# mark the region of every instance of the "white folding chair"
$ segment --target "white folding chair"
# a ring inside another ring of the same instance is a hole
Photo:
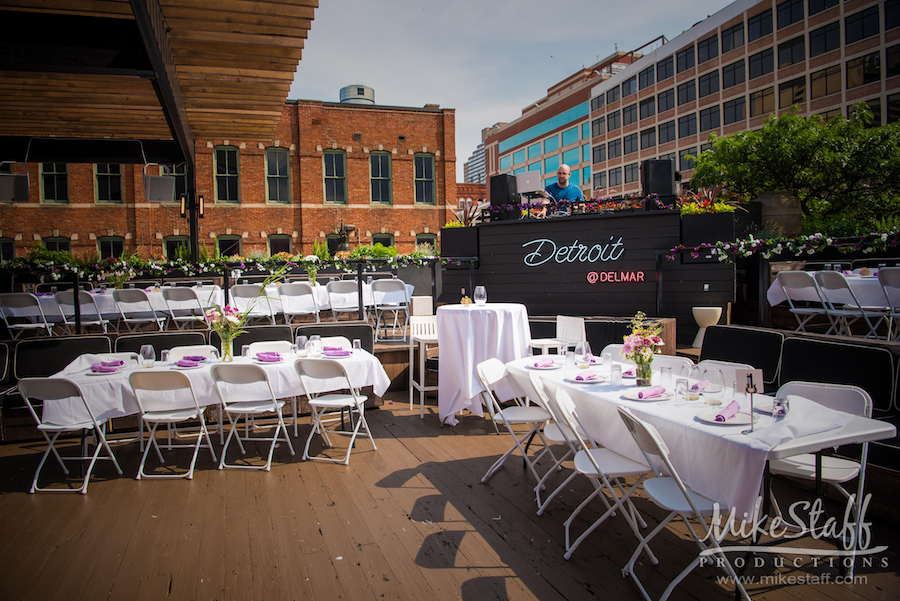
[[[805,327],[815,316],[827,316],[823,300],[815,280],[811,274],[805,271],[782,271],[777,274],[776,278],[784,293],[789,303],[790,311],[798,321],[798,326],[795,331],[806,331]]]
[[[315,317],[316,323],[320,323],[319,308],[317,304],[313,287],[309,283],[303,282],[295,282],[291,283],[283,283],[278,288],[279,297],[282,304],[282,311],[285,316],[285,322],[289,324],[293,323],[294,317],[311,315]]]
[[[52,336],[52,325],[47,319],[40,304],[39,299],[34,294],[26,293],[2,293],[0,297],[0,314],[12,338],[17,339],[24,331],[46,332],[48,336]]]
[[[41,432],[48,444],[35,473],[30,492],[79,492],[86,495],[90,477],[101,450],[105,450],[107,456],[101,458],[111,460],[119,475],[123,473],[105,437],[106,420],[97,420],[86,401],[80,388],[72,381],[61,378],[26,378],[18,381],[18,388],[37,424],[37,429]],[[42,488],[37,485],[40,473],[48,456],[52,451],[66,476],[70,474],[64,462],[90,460],[80,488],[75,489]],[[65,456],[61,456],[54,445],[63,432],[84,432],[93,431],[95,447],[93,455]],[[71,404],[68,410],[58,412],[70,419],[51,422],[42,420],[33,404],[32,400],[41,400],[45,405],[56,402],[69,403],[73,398],[81,402],[76,406]],[[47,435],[52,432],[52,437]]]
[[[173,347],[168,350],[168,361],[171,363],[176,363],[188,356],[201,356],[209,360],[214,360],[219,358],[219,351],[215,346],[209,345],[185,345]]]
[[[269,352],[277,352],[283,355],[289,355],[293,350],[293,345],[290,341],[282,340],[270,340],[266,341],[259,341],[251,343],[248,347],[248,351],[251,358],[255,357],[258,353]]]
[[[357,282],[348,280],[341,280],[328,282],[326,286],[332,313],[333,321],[338,321],[340,314],[349,314],[351,319],[355,319],[354,315],[358,315],[359,311],[359,294]]]
[[[103,318],[92,294],[83,290],[79,290],[78,299],[80,318],[81,334],[85,333],[88,326],[98,326],[102,329],[103,333],[107,333],[109,321]],[[66,334],[76,334],[74,315],[75,296],[72,290],[67,290],[54,293],[54,299],[59,307],[63,320],[63,328]]]
[[[525,461],[526,466],[532,474],[536,482],[540,482],[542,478],[538,475],[535,465],[546,453],[556,464],[556,459],[541,431],[552,417],[546,409],[538,406],[524,406],[518,405],[502,408],[500,403],[502,399],[498,396],[497,389],[500,384],[508,381],[508,372],[504,364],[499,359],[491,358],[476,365],[476,373],[484,389],[481,394],[482,401],[495,426],[502,424],[513,439],[513,445],[499,458],[490,467],[480,481],[485,484],[500,468],[513,451],[518,449]],[[529,457],[524,443],[535,436],[539,437],[543,447],[535,456]],[[531,426],[523,435],[516,434],[513,426]]]
[[[204,439],[215,463],[216,457],[209,435],[204,416],[193,390],[190,380],[184,373],[173,371],[148,371],[144,370],[130,373],[129,380],[140,411],[142,424],[148,424],[150,441],[145,446],[136,479],[147,478],[181,478],[192,479],[195,466],[200,447]],[[166,449],[194,447],[188,471],[181,474],[149,474],[145,472],[145,463],[151,447],[155,448],[160,463],[166,463],[155,437],[156,430],[160,424],[175,424],[190,420],[199,420],[200,429],[196,436],[196,443],[192,445],[175,445],[168,441]],[[186,403],[187,397],[191,398],[191,404]]]
[[[583,317],[575,317],[558,315],[556,323],[556,334],[554,338],[538,339],[532,339],[530,342],[530,348],[540,348],[542,354],[548,354],[548,350],[552,348],[558,348],[564,345],[568,347],[576,347],[586,340],[585,321]]]
[[[414,398],[414,391],[419,391],[420,418],[424,419],[424,401],[426,392],[438,390],[438,386],[427,386],[425,365],[428,349],[438,344],[436,316],[430,315],[419,316],[414,315],[409,318],[409,380],[410,410],[413,410]],[[417,347],[419,355],[418,367],[418,381],[415,377],[415,353]]]
[[[736,380],[736,370],[752,370],[756,368],[748,364],[741,363],[707,359],[699,362],[697,366],[702,374],[705,370],[714,369],[719,370],[723,375],[723,381],[726,387],[732,387]]]
[[[815,273],[815,280],[822,295],[827,315],[833,324],[829,334],[833,329],[837,335],[843,335],[852,336],[850,326],[862,318],[870,331],[863,338],[873,337],[878,338],[877,329],[881,322],[887,316],[883,307],[875,308],[862,306],[843,274],[832,271],[821,271]],[[874,326],[870,318],[875,319]]]
[[[221,453],[218,469],[226,467],[234,468],[270,470],[274,451],[282,433],[292,456],[296,454],[288,436],[282,413],[285,402],[277,400],[264,368],[253,364],[231,364],[213,364],[211,372],[223,410],[230,423],[230,430]],[[242,442],[271,442],[265,465],[235,464],[225,463],[228,446],[233,437],[237,440],[242,456],[247,454]],[[271,437],[252,437],[247,434],[250,418],[271,413],[276,414],[277,420],[274,432]],[[245,436],[241,436],[239,425],[243,417],[245,428]]]
[[[237,284],[230,287],[230,294],[233,303],[240,313],[248,316],[247,323],[263,320],[268,321],[270,325],[275,325],[275,317],[265,290],[261,290],[261,284]]]
[[[667,366],[672,368],[672,371],[676,378],[682,369],[693,367],[694,363],[689,358],[675,355],[666,355],[657,353],[653,355],[653,360],[651,366],[653,370],[661,370],[662,368]]]
[[[878,269],[878,277],[886,297],[888,312],[888,340],[900,340],[900,267],[883,267]]]
[[[403,334],[402,340],[406,341],[406,330],[409,320],[409,303],[406,285],[403,281],[396,279],[382,279],[374,281],[371,285],[374,301],[374,308],[376,316],[375,335],[375,341],[390,340],[386,336],[388,328],[387,315],[392,315],[393,319],[390,330],[393,336],[399,326]],[[402,312],[404,319],[403,324],[399,325],[399,317]],[[380,337],[382,326],[386,335]]]
[[[168,287],[162,289],[162,294],[167,306],[169,320],[174,323],[179,330],[193,329],[198,323],[202,329],[208,329],[208,325],[204,318],[204,309],[203,304],[196,290],[188,287]]]
[[[321,359],[308,359],[300,358],[295,361],[295,368],[300,378],[301,384],[311,409],[311,430],[307,439],[302,459],[343,463],[348,466],[351,452],[360,429],[363,427],[373,446],[373,450],[378,450],[365,418],[364,409],[365,396],[359,394],[352,385],[344,366],[339,360]],[[329,447],[333,445],[323,422],[336,418],[332,412],[341,411],[349,409],[352,421],[353,412],[357,412],[357,419],[351,435],[346,454],[343,459],[313,456],[309,455],[309,447],[314,435],[318,432]],[[311,393],[309,384],[313,381],[329,381],[337,382],[328,385],[328,389],[332,391],[348,390],[348,392],[331,392],[317,396]]]
[[[612,361],[634,366],[635,365],[633,361],[625,357],[623,344],[614,343],[606,345],[601,352],[601,357],[609,353],[611,356]]]
[[[715,556],[715,566],[723,568],[745,600],[751,600],[725,553],[720,546],[721,541],[730,530],[722,527],[717,534],[706,521],[706,517],[712,517],[716,511],[716,502],[697,493],[686,486],[678,474],[670,459],[668,448],[655,428],[636,417],[628,408],[620,406],[617,411],[657,477],[645,480],[643,486],[649,500],[670,513],[656,528],[643,538],[622,573],[631,576],[646,600],[650,601],[650,597],[633,569],[640,553],[656,535],[664,529],[673,518],[680,516],[701,552],[668,586],[659,601],[667,599],[676,587],[700,562],[702,557]],[[662,461],[668,476],[664,476],[655,466],[654,457]],[[692,523],[695,519],[701,526],[701,532],[699,536]]]
[[[153,309],[148,295],[143,289],[113,289],[112,295],[120,315],[120,324],[125,324],[130,332],[138,332],[144,324],[152,324],[160,331],[164,330],[168,317],[165,312],[160,312]]]
[[[352,344],[349,339],[343,336],[327,336],[322,338],[323,348],[328,347],[344,349],[348,349],[352,348]]]

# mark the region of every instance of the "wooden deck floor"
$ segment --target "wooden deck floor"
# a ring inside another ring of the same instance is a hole
[[[291,458],[284,444],[277,449],[272,471],[216,470],[207,452],[201,452],[194,481],[134,481],[139,458],[136,443],[114,447],[126,475],[118,478],[110,465],[99,465],[87,496],[26,493],[44,444],[30,443],[0,446],[0,599],[315,599],[320,600],[449,599],[640,599],[638,589],[620,572],[637,543],[620,515],[601,525],[568,562],[563,559],[563,521],[588,492],[587,482],[577,478],[543,517],[536,516],[532,485],[515,457],[486,485],[479,482],[486,468],[512,443],[507,435],[496,436],[487,421],[465,416],[456,428],[439,428],[434,406],[424,421],[403,402],[403,395],[367,414],[379,449],[373,452],[368,441],[359,441],[348,466],[299,461],[307,426],[294,442],[298,457]],[[896,529],[876,522],[872,527],[874,544],[890,546],[871,566],[857,569],[863,582],[853,584],[751,585],[752,597],[765,600],[900,599]],[[643,560],[637,571],[655,599],[670,581],[697,553],[680,526],[660,535],[653,546],[661,562],[655,568]],[[839,576],[841,569],[820,558],[816,567],[808,555],[786,556],[783,568],[775,568],[772,555],[761,555],[764,566],[747,572],[754,576],[778,574],[796,578]],[[732,589],[715,581],[722,572],[708,567],[696,570],[676,591],[672,599],[733,599]],[[664,514],[641,497],[637,504],[653,526]],[[600,514],[599,500],[586,510],[578,531]],[[47,476],[62,478],[58,469],[50,465]],[[803,546],[830,547],[827,543],[804,541]],[[779,494],[799,494],[784,485]]]

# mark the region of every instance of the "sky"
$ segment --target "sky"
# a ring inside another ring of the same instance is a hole
[[[463,182],[463,165],[481,141],[481,130],[498,122],[509,122],[521,116],[521,110],[545,96],[549,87],[618,50],[626,52],[640,48],[662,34],[669,40],[729,4],[728,0],[695,0],[690,3],[665,0],[632,0],[626,3],[607,0],[320,0],[288,98],[338,102],[340,87],[359,84],[374,88],[375,104],[416,107],[432,104],[455,109],[457,182]]]

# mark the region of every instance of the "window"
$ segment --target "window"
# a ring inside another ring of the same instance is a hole
[[[618,86],[612,88],[606,92],[606,101],[608,105],[614,102],[619,100],[620,96],[620,91]]]
[[[507,155],[499,158],[499,166],[500,170],[508,170],[511,166],[511,161],[512,155]]]
[[[657,112],[660,113],[675,108],[675,88],[671,88],[661,93],[657,96]]]
[[[585,167],[581,170],[583,182],[581,183],[584,185],[589,186],[591,182],[591,171],[590,167]]]
[[[748,19],[748,42],[752,42],[764,36],[771,34],[773,30],[772,10],[770,9]]]
[[[676,57],[677,67],[677,72],[680,73],[688,69],[693,68],[695,63],[694,58],[694,47],[692,46],[682,51],[677,53]]]
[[[13,173],[12,168],[12,163],[10,162],[0,162],[0,174],[11,174]]]
[[[512,164],[517,165],[526,162],[526,149],[522,149],[513,153],[512,158]]]
[[[697,43],[697,63],[701,64],[718,56],[718,36],[714,35],[713,36],[705,39]]]
[[[216,189],[216,202],[230,202],[235,203],[239,202],[239,160],[238,149],[234,147],[217,147],[214,152]]]
[[[569,183],[578,186],[580,185],[580,174],[581,172],[577,169],[572,169],[571,172]]]
[[[829,110],[819,114],[826,122],[833,118],[837,116],[841,116],[842,113],[840,108]]]
[[[779,108],[787,108],[795,104],[801,103],[805,102],[805,92],[806,86],[805,81],[805,77],[801,77],[784,83],[779,84]]]
[[[745,64],[743,59],[722,67],[722,88],[726,89],[745,82]]]
[[[625,165],[624,171],[626,184],[635,182],[639,181],[640,174],[639,167],[639,163],[635,162],[627,165]]]
[[[621,126],[621,116],[620,111],[614,111],[614,112],[607,114],[607,132],[611,132],[620,128]]]
[[[679,170],[682,171],[693,169],[694,165],[694,159],[687,159],[688,155],[695,157],[697,153],[696,147],[692,147],[684,150],[679,151]]]
[[[124,238],[116,236],[102,236],[97,239],[98,248],[100,259],[116,258],[121,257],[124,253]]]
[[[722,38],[721,42],[723,54],[744,45],[744,23],[740,23],[730,28],[722,31]]]
[[[887,123],[891,123],[900,121],[900,93],[891,95],[887,97]]]
[[[698,81],[699,87],[699,97],[704,97],[719,91],[719,75],[718,70],[714,70],[699,77]]]
[[[750,94],[750,117],[755,117],[773,112],[775,111],[774,98],[774,88],[770,87]]]
[[[118,203],[122,203],[122,182],[121,165],[117,164],[98,164],[96,166],[96,176],[97,198],[97,202]]]
[[[804,16],[804,11],[803,0],[787,0],[777,5],[777,22],[778,30],[803,20]]]
[[[841,91],[841,65],[835,65],[811,74],[810,79],[810,98],[814,99],[837,93]]]
[[[590,136],[590,124],[586,122],[581,125],[582,132],[581,130],[581,138],[584,139],[588,139]]]
[[[607,187],[607,172],[603,171],[594,174],[594,178],[595,188],[602,189]]]
[[[633,76],[621,84],[623,98],[635,93],[636,93],[637,89],[637,76]]]
[[[879,7],[876,5],[845,18],[845,29],[846,43],[849,44],[879,34]]]
[[[885,9],[885,29],[886,31],[894,28],[900,26],[900,0],[887,0],[884,5]],[[896,97],[892,95],[889,99],[889,105],[890,103],[890,98]]]
[[[772,48],[768,48],[758,53],[750,56],[749,61],[749,78],[751,80],[774,71],[774,53]]]
[[[658,132],[659,144],[664,144],[676,140],[676,133],[675,120],[658,125]]]
[[[637,108],[637,104],[632,104],[622,109],[622,116],[623,126],[629,125],[637,121],[637,117],[638,113]]]
[[[745,120],[745,109],[746,103],[745,99],[742,95],[741,97],[728,101],[723,104],[723,122],[725,126],[736,122]]]
[[[543,141],[544,147],[544,154],[549,153],[558,150],[559,146],[559,135],[555,135]]]
[[[15,250],[14,239],[10,238],[0,238],[0,260],[12,260],[15,256]]]
[[[592,136],[596,136],[605,135],[606,131],[605,117],[601,117],[593,120],[591,125],[592,129]]]
[[[68,202],[68,188],[67,167],[67,163],[41,163],[41,169],[42,201],[50,203],[64,203]]]
[[[607,143],[608,159],[614,159],[620,157],[622,154],[622,139],[617,139],[611,141]]]
[[[659,160],[668,160],[672,162],[673,164],[673,169],[676,157],[675,153],[674,152],[666,154],[658,156]]]
[[[643,150],[654,147],[656,144],[656,128],[650,128],[640,132],[640,144],[641,150]]]
[[[810,53],[810,58],[826,52],[839,48],[840,44],[840,25],[839,20],[809,32]]]
[[[174,202],[180,202],[181,196],[187,193],[187,170],[186,165],[182,163],[183,164],[169,164],[161,166],[161,173],[166,176],[170,176],[175,178],[175,189]]]
[[[603,94],[598,96],[591,99],[590,111],[594,111],[598,110],[604,106],[604,102],[605,98]]]
[[[562,163],[570,165],[574,165],[579,162],[579,148],[574,148],[563,152],[562,157]]]
[[[578,128],[576,127],[562,133],[562,146],[564,147],[577,142],[579,138]],[[524,156],[522,161],[524,163]],[[519,161],[513,161],[517,163]]]
[[[652,97],[645,100],[641,101],[639,105],[639,109],[640,119],[642,120],[652,116],[655,114],[655,107],[656,103],[655,99]]]
[[[687,137],[697,133],[697,121],[696,114],[691,114],[683,116],[678,119],[678,132],[679,138]]]
[[[778,45],[778,62],[779,68],[801,62],[805,60],[805,41],[803,36],[801,36]]]
[[[372,152],[369,159],[370,167],[370,177],[371,199],[371,203],[391,204],[392,200],[391,191],[391,154],[387,152]]]
[[[886,50],[886,77],[892,77],[900,74],[900,45],[896,45]]]
[[[554,174],[558,170],[559,166],[559,156],[555,155],[544,160],[544,174]]]
[[[607,161],[606,160],[606,144],[600,144],[593,147],[592,154],[592,163],[595,164]]]
[[[532,158],[538,157],[542,154],[541,149],[541,143],[539,142],[528,147],[527,151],[529,160],[534,159]]]
[[[720,125],[720,107],[717,105],[700,111],[700,131],[702,132],[718,128]]]
[[[639,151],[638,140],[638,134],[634,133],[626,136],[623,139],[623,151],[625,155],[635,152]]]
[[[382,233],[372,234],[372,245],[379,244],[387,248],[394,245],[394,236],[391,234]]]
[[[292,249],[292,239],[290,235],[284,234],[274,234],[268,236],[268,242],[269,256],[274,256],[280,253],[285,253],[291,255],[293,254]]]
[[[429,154],[416,154],[414,158],[415,194],[415,202],[418,204],[435,204],[434,160],[434,156]]]
[[[47,250],[52,251],[71,252],[71,242],[69,238],[59,237],[48,237],[42,239],[42,244]]]
[[[656,78],[658,82],[660,82],[673,76],[674,74],[674,56],[669,56],[656,64]]]
[[[180,256],[189,257],[190,253],[190,242],[188,236],[168,236],[163,239],[163,247],[165,257],[170,260],[174,260]]]
[[[279,148],[270,148],[265,151],[267,170],[266,180],[267,190],[267,201],[275,203],[290,203],[289,153],[287,149]]]
[[[838,6],[840,0],[809,0],[808,5],[808,12],[809,16],[816,14],[834,6]]]
[[[425,233],[421,234],[416,234],[415,243],[417,247],[421,245],[430,245],[433,249],[437,249],[437,235],[432,233]]]
[[[617,167],[609,170],[608,175],[609,187],[621,185],[622,181],[622,171],[621,167]]]
[[[867,127],[871,128],[876,127],[881,125],[881,102],[880,98],[873,98],[865,101],[872,113],[872,121]],[[849,119],[856,114],[853,105],[847,106],[847,115]]]
[[[219,253],[222,257],[235,256],[240,256],[242,240],[240,236],[223,235],[221,236],[217,236],[216,243]]]
[[[695,81],[692,79],[678,86],[678,106],[695,100],[696,96],[696,90]]]
[[[864,56],[853,59],[847,62],[847,89],[851,89],[866,84],[880,81],[880,59],[879,52],[875,52]]]
[[[334,150],[327,150],[323,154],[324,168],[325,202],[347,204],[346,170],[346,156],[344,151]]]
[[[590,162],[590,144],[583,144],[582,147],[581,158],[581,162]]]
[[[643,90],[644,89],[653,85],[654,85],[654,73],[655,71],[653,65],[641,71],[638,75],[638,79],[639,89]]]
[[[531,164],[528,166],[528,171],[537,171],[539,172],[541,168],[541,164],[540,162],[536,162]]]

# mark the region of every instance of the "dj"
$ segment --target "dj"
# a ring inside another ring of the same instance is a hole
[[[579,187],[573,184],[569,184],[569,180],[571,175],[570,167],[566,164],[561,164],[558,169],[557,174],[557,181],[547,186],[542,194],[544,198],[542,202],[543,207],[537,214],[538,217],[546,217],[549,208],[554,205],[558,209],[558,204],[562,201],[576,202],[577,201],[584,202],[584,197]]]

